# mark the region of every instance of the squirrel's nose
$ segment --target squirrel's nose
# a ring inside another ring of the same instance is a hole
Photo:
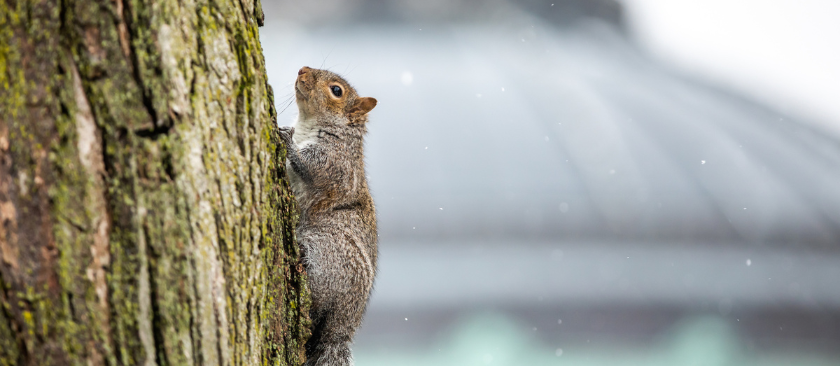
[[[305,66],[298,71],[298,75],[302,75],[310,71],[311,69],[309,67]]]

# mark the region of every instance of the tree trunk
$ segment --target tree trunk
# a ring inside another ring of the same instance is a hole
[[[0,365],[229,365],[297,365],[303,361],[303,344],[308,336],[308,294],[293,231],[297,210],[285,178],[285,151],[275,133],[273,98],[266,77],[258,30],[263,15],[258,0],[0,0],[0,306]]]

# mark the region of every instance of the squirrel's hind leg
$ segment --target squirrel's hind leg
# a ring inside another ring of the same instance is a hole
[[[306,344],[306,361],[304,366],[349,366],[353,364],[351,351],[350,349],[351,335],[337,333],[335,328],[330,329],[330,314],[323,318],[315,320],[312,335]]]

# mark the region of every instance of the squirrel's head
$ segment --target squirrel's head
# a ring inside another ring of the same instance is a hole
[[[369,97],[360,97],[352,86],[340,76],[332,72],[325,70],[313,69],[305,66],[299,70],[295,85],[296,100],[302,119],[322,116],[334,121],[347,121],[347,124],[365,123],[367,114],[377,105],[376,99]]]

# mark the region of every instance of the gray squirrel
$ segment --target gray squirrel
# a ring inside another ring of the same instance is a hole
[[[280,135],[287,148],[287,168],[293,193],[297,199],[301,217],[297,229],[297,238],[302,250],[304,265],[307,271],[312,298],[311,318],[313,323],[312,335],[306,344],[306,366],[336,366],[353,364],[350,347],[355,331],[361,324],[372,288],[377,266],[377,224],[374,203],[369,191],[364,167],[363,138],[366,133],[367,114],[377,105],[376,99],[360,96],[343,78],[329,71],[304,67],[299,70],[295,86],[299,117],[293,127],[280,127]]]

